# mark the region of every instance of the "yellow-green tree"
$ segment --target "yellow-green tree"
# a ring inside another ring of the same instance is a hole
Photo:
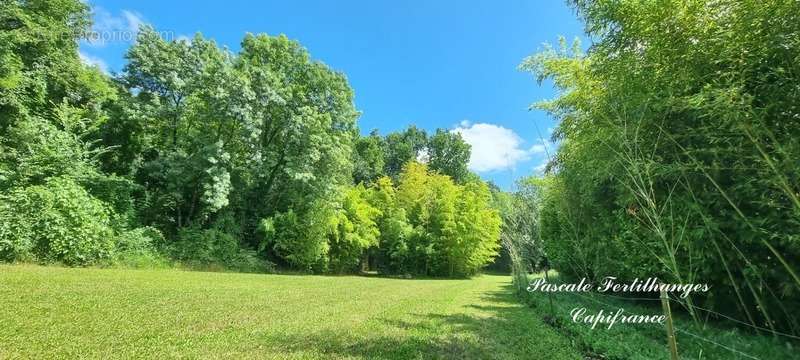
[[[410,161],[404,168],[400,175],[396,193],[396,204],[407,216],[408,221],[413,230],[402,248],[407,248],[403,264],[397,268],[409,269],[413,272],[426,275],[459,277],[473,275],[497,256],[501,221],[498,212],[491,207],[491,196],[487,185],[481,181],[471,181],[459,186],[448,176],[430,171],[426,165]],[[398,251],[386,249],[394,254]],[[399,247],[393,243],[393,250]]]
[[[331,270],[338,272],[356,271],[368,248],[377,246],[380,233],[376,220],[381,211],[368,203],[369,191],[362,185],[357,185],[344,191],[341,207],[330,220],[331,229],[329,237],[329,265]]]

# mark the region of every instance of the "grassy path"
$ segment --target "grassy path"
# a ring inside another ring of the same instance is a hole
[[[518,303],[509,290],[510,277],[485,275],[471,280],[409,280],[345,276],[339,277],[210,273],[156,270],[71,269],[29,266],[0,266],[0,358],[165,358],[359,358],[382,359],[447,358],[461,359],[508,358],[576,359],[581,356],[564,338],[542,322],[532,310]]]

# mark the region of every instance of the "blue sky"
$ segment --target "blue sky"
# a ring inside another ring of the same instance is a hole
[[[555,97],[555,92],[549,84],[539,87],[530,75],[516,70],[523,58],[541,49],[544,42],[556,43],[559,36],[584,38],[582,25],[562,0],[457,1],[258,1],[228,0],[223,2],[144,0],[130,1],[94,0],[88,2],[93,6],[96,30],[117,33],[114,38],[81,45],[81,54],[86,62],[98,64],[109,72],[120,71],[124,63],[123,54],[132,43],[125,32],[134,33],[140,24],[147,23],[175,38],[193,36],[197,31],[236,52],[245,33],[283,34],[302,43],[313,57],[346,74],[356,94],[356,106],[363,114],[358,122],[363,134],[376,127],[383,134],[414,124],[429,131],[442,128],[458,131],[473,145],[472,169],[506,189],[510,189],[515,178],[532,174],[547,159],[539,133],[546,138],[556,122],[541,111],[529,111],[528,106],[535,101]]]

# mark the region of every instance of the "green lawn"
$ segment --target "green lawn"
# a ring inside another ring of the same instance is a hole
[[[359,358],[382,359],[435,358],[510,358],[575,359],[581,355],[562,335],[543,323],[533,310],[520,304],[511,293],[510,277],[484,275],[471,280],[411,280],[348,276],[337,277],[216,273],[160,270],[73,269],[50,267],[2,265],[0,272],[0,358],[173,358]]]

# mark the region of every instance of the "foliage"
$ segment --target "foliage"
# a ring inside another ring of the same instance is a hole
[[[91,151],[86,143],[80,140],[77,135],[61,130],[57,126],[46,120],[34,117],[29,119],[18,121],[11,126],[0,141],[0,146],[3,151],[0,155],[0,160],[8,170],[0,180],[0,189],[44,183],[47,178],[62,176],[76,178],[92,174],[94,170],[91,160]]]
[[[130,159],[133,177],[148,190],[141,216],[145,223],[156,225],[175,237],[185,226],[206,230],[220,211],[240,219],[233,235],[240,239],[255,239],[260,219],[272,218],[280,230],[278,247],[268,247],[273,256],[282,257],[294,266],[306,267],[324,253],[321,238],[323,226],[311,227],[308,239],[302,239],[292,227],[316,217],[316,211],[296,209],[311,209],[310,203],[323,204],[333,197],[337,186],[349,182],[349,158],[356,114],[352,102],[352,93],[343,76],[310,59],[305,49],[285,36],[246,35],[240,54],[232,54],[198,35],[191,41],[166,42],[153,29],[145,28],[128,54],[129,61],[121,80],[132,95],[121,111],[123,123],[143,121],[151,126],[132,127],[117,123],[106,128],[105,144],[120,147],[126,154],[122,159]],[[301,248],[307,250],[303,255],[287,253]],[[309,244],[288,245],[288,239]]]
[[[595,42],[586,55],[577,43],[569,50],[565,43],[526,59],[520,67],[535,74],[540,81],[551,78],[562,93],[557,99],[536,104],[562,121],[554,133],[561,146],[550,166],[551,174],[542,187],[540,225],[546,251],[555,266],[567,276],[595,277],[613,274],[622,278],[657,276],[668,282],[715,284],[715,292],[692,300],[764,328],[800,331],[797,315],[787,311],[800,305],[800,278],[798,272],[800,218],[798,148],[800,101],[797,55],[800,51],[800,2],[706,0],[649,2],[631,1],[572,1]]]
[[[283,35],[247,34],[235,53],[198,34],[190,40],[166,41],[152,26],[143,26],[125,56],[127,61],[121,73],[110,76],[80,62],[77,42],[89,27],[89,6],[78,0],[7,1],[0,8],[0,131],[0,193],[6,201],[3,212],[3,260],[60,261],[71,264],[126,263],[136,266],[175,260],[190,267],[250,269],[271,267],[272,262],[297,270],[320,272],[350,272],[379,269],[392,273],[455,276],[473,275],[495,255],[499,219],[491,207],[484,183],[466,169],[471,150],[459,135],[439,128],[432,136],[415,127],[381,137],[375,130],[368,136],[359,136],[353,91],[344,75],[311,58],[305,47]],[[426,187],[416,200],[424,203],[423,209],[406,203],[411,185],[395,185],[383,176],[398,180],[405,164],[418,160],[429,163],[430,170],[417,170]],[[36,229],[51,219],[60,219],[59,230],[48,234]],[[19,208],[43,209],[41,217],[23,218]],[[86,204],[82,207],[56,193],[63,188]],[[51,244],[49,250],[36,251],[38,244]]]
[[[433,170],[449,176],[458,184],[462,184],[466,182],[470,173],[466,166],[470,157],[471,147],[462,139],[460,134],[441,129],[437,129],[434,135],[429,138],[427,148],[428,166]]]
[[[341,206],[334,217],[331,232],[329,236],[330,249],[329,254],[330,269],[336,272],[355,272],[365,253],[366,249],[377,246],[380,232],[375,221],[380,212],[368,202],[369,191],[360,184],[345,191]]]
[[[381,177],[374,185],[370,201],[380,214],[376,221],[379,231],[378,270],[384,273],[393,274],[411,274],[414,270],[411,266],[409,243],[413,234],[413,227],[409,222],[404,209],[397,204],[397,192],[392,181],[389,177]]]
[[[161,232],[154,228],[150,227],[142,227],[120,233],[117,237],[116,242],[118,255],[127,254],[138,254],[142,255],[155,251],[158,246],[161,246],[166,242]]]
[[[240,248],[239,241],[233,235],[218,228],[202,229],[191,227],[186,227],[181,229],[176,240],[168,245],[168,253],[175,259],[191,267],[204,269],[213,268],[225,268],[248,272],[254,272],[263,271],[266,266],[265,262],[257,260],[253,251]]]
[[[17,188],[5,195],[0,195],[0,235],[0,256],[6,260],[23,259],[36,259],[61,262],[70,265],[80,265],[92,263],[110,257],[114,248],[113,238],[114,234],[110,224],[109,212],[105,204],[89,195],[82,187],[71,179],[61,177],[49,179],[44,185],[35,185],[23,188]]]
[[[385,138],[384,143],[384,154],[385,174],[396,180],[406,163],[410,161],[417,161],[420,156],[424,154],[425,149],[427,145],[427,135],[425,131],[412,125],[402,132],[396,132],[388,134]]]
[[[410,161],[426,163],[430,169],[451,177],[456,183],[462,184],[479,178],[470,172],[467,167],[471,152],[471,147],[463,139],[460,134],[438,128],[433,135],[429,136],[424,130],[412,125],[403,131],[390,133],[381,141],[377,136],[376,132],[371,133],[368,141],[381,142],[384,170],[381,174],[386,175],[396,180],[405,165]],[[370,156],[375,156],[376,151],[371,149]],[[378,163],[376,159],[373,163]],[[373,171],[373,176],[377,172]]]
[[[549,257],[544,251],[540,230],[541,190],[546,180],[539,179],[534,177],[530,177],[517,180],[517,190],[512,193],[501,193],[495,195],[496,201],[500,203],[497,207],[503,210],[501,214],[503,221],[501,236],[501,240],[504,252],[509,256],[507,266],[504,270],[511,270],[513,281],[518,291],[526,288],[528,284],[527,275],[541,269],[547,269]]]
[[[307,208],[296,212],[293,208],[284,213],[280,213],[270,218],[262,220],[260,227],[264,240],[261,248],[270,250],[291,267],[307,271],[324,271],[328,270],[327,257],[330,246],[328,242],[328,234],[335,223],[332,223],[332,210],[324,204],[316,204]]]
[[[79,1],[69,0],[6,1],[0,6],[1,32],[0,58],[5,59],[0,65],[0,199],[0,251],[5,260],[24,260],[83,265],[110,258],[114,250],[113,211],[84,187],[88,179],[102,181],[106,178],[96,170],[95,157],[103,149],[96,149],[85,138],[105,120],[102,105],[117,98],[110,81],[96,69],[84,66],[79,59],[76,40],[88,24],[88,7]],[[125,194],[117,194],[122,202]]]
[[[109,264],[113,266],[129,268],[164,268],[171,265],[169,259],[157,249],[164,244],[165,240],[162,233],[153,227],[143,227],[125,231],[119,233],[115,239],[116,247],[114,255]]]
[[[89,8],[85,3],[75,0],[37,0],[33,1],[4,1],[0,8],[0,81],[0,134],[16,122],[35,115],[46,117],[53,112],[55,106],[64,105],[80,111],[90,128],[104,119],[100,105],[115,97],[115,93],[107,78],[97,69],[84,66],[79,59],[76,39],[82,35],[89,23]]]
[[[359,137],[355,142],[353,150],[353,179],[356,184],[370,184],[384,174],[384,167],[385,161],[383,147],[384,145],[383,140],[374,130],[369,136]]]
[[[404,212],[413,231],[403,245],[394,243],[393,248],[383,250],[390,254],[399,250],[401,255],[407,251],[404,264],[399,266],[425,275],[466,276],[472,275],[494,258],[497,254],[501,219],[497,212],[490,207],[491,196],[485,182],[471,182],[464,185],[457,185],[447,176],[432,172],[423,164],[409,162],[400,175],[395,196],[397,204]]]

